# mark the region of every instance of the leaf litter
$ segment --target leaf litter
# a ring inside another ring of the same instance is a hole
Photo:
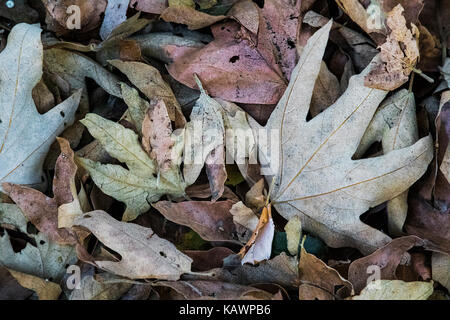
[[[398,300],[450,299],[450,244],[449,109],[450,105],[448,25],[450,3],[441,0],[439,9],[430,1],[285,0],[175,1],[43,1],[17,1],[14,8],[0,8],[0,299],[87,300],[207,299]],[[80,270],[80,282],[72,289],[68,270]],[[79,10],[80,21],[69,12]]]

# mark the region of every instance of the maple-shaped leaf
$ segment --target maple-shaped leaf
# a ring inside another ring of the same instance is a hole
[[[42,171],[43,162],[51,145],[59,134],[74,121],[74,115],[79,103],[81,93],[78,92],[45,114],[39,114],[32,98],[32,90],[42,77],[42,71],[43,51],[40,37],[41,29],[34,25],[18,24],[12,30],[8,38],[8,45],[0,54],[0,183],[9,182],[36,187],[42,187],[45,181]],[[0,191],[4,190],[0,185]]]
[[[176,197],[184,196],[185,185],[179,168],[184,138],[184,131],[172,133],[171,137],[175,143],[172,149],[174,163],[167,171],[157,171],[157,162],[146,153],[138,139],[138,135],[133,131],[119,124],[89,112],[81,122],[85,125],[93,137],[97,139],[109,154],[127,165],[127,168],[112,164],[104,164],[87,159],[78,157],[75,159],[78,165],[88,171],[94,181],[103,192],[126,204],[127,208],[122,219],[128,221],[134,220],[137,216],[150,208],[150,203],[157,201],[162,196],[167,194]]]
[[[347,89],[333,105],[309,121],[307,119],[312,94],[328,38],[332,22],[329,22],[310,38],[294,71],[289,86],[271,116],[265,128],[267,130],[278,130],[279,139],[270,141],[269,148],[260,147],[259,156],[262,165],[271,164],[272,173],[277,179],[272,195],[272,203],[280,214],[288,220],[296,215],[300,216],[304,229],[320,236],[331,247],[354,246],[367,255],[391,240],[387,235],[363,223],[359,216],[370,208],[395,197],[403,192],[422,176],[433,156],[432,137],[425,137],[410,147],[394,150],[383,156],[356,160],[351,159],[377,108],[388,92],[364,86],[364,77],[378,61],[378,57],[360,74],[351,78]],[[255,121],[250,121],[254,127],[259,128]]]

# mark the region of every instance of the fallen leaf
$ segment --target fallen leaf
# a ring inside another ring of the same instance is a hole
[[[81,277],[79,287],[75,287],[68,295],[68,300],[117,300],[125,293],[129,290],[132,284],[123,281],[119,282],[113,282],[101,281],[96,275],[94,271],[94,267],[86,264],[83,264],[81,270]]]
[[[74,162],[74,154],[67,141],[59,138],[58,141],[62,150],[56,164],[53,182],[53,191],[54,197],[50,198],[39,191],[27,187],[9,183],[4,183],[2,186],[4,190],[9,196],[20,208],[29,221],[35,225],[37,229],[47,236],[51,240],[63,245],[75,245],[78,239],[72,230],[65,228],[59,228],[58,223],[58,207],[65,204],[73,203],[78,204],[78,208],[72,214],[71,220],[82,214],[76,191],[75,178],[77,167]]]
[[[130,0],[117,0],[113,1],[109,0],[105,10],[105,16],[102,23],[100,31],[100,35],[103,40],[107,39],[113,30],[119,25],[126,20],[126,15],[128,7]]]
[[[330,22],[311,37],[304,49],[298,65],[294,70],[291,82],[283,97],[266,125],[265,130],[279,130],[279,141],[271,141],[272,154],[267,154],[260,145],[259,159],[264,167],[277,177],[273,194],[272,203],[280,214],[288,220],[296,215],[301,217],[303,228],[321,237],[329,246],[336,247],[348,246],[357,248],[364,253],[370,253],[390,241],[389,237],[361,222],[359,216],[370,208],[390,199],[405,191],[424,173],[432,157],[432,137],[423,138],[411,147],[393,151],[380,157],[357,160],[351,160],[361,138],[379,104],[388,92],[364,86],[364,78],[374,65],[368,67],[365,72],[352,78],[346,91],[335,103],[310,121],[306,121],[311,97],[332,23]],[[257,129],[261,128],[253,121],[249,121]]]
[[[407,236],[392,240],[389,244],[379,249],[372,254],[354,261],[350,265],[348,272],[348,279],[353,285],[356,293],[359,293],[368,283],[368,278],[375,273],[381,277],[376,280],[392,280],[397,279],[396,274],[396,270],[398,266],[402,261],[406,263],[405,258],[409,258],[409,255],[405,255],[408,250],[415,246],[423,246],[423,240],[414,236]]]
[[[373,88],[385,90],[394,90],[408,81],[410,74],[417,63],[420,55],[418,44],[419,32],[416,26],[413,24],[410,30],[406,25],[406,21],[402,14],[404,10],[400,3],[392,11],[388,13],[387,22],[388,27],[392,30],[388,36],[385,43],[380,46],[381,51],[380,56],[381,62],[378,63],[377,67],[371,70],[365,79],[366,86]]]
[[[310,111],[313,118],[315,116],[336,102],[339,97],[341,93],[339,81],[335,75],[331,73],[326,64],[322,62],[319,73],[317,77],[312,97]]]
[[[240,249],[239,255],[242,259],[241,263],[244,264],[246,263],[255,264],[264,260],[268,260],[270,257],[272,249],[272,243],[274,235],[275,230],[275,226],[272,218],[271,209],[271,205],[269,204],[263,208],[262,212],[257,225],[253,232],[251,237],[245,246]]]
[[[89,131],[102,145],[109,154],[120,161],[127,164],[128,170],[119,165],[107,164],[102,164],[88,159],[75,157],[76,163],[88,171],[94,181],[105,194],[125,203],[127,207],[123,217],[124,222],[134,220],[138,215],[149,210],[151,203],[156,201],[165,194],[169,194],[175,197],[180,197],[184,195],[185,184],[181,180],[180,173],[162,172],[156,177],[156,164],[143,149],[138,139],[138,135],[131,130],[111,121],[94,114],[88,114],[81,122],[87,127]],[[182,140],[176,144],[182,146]],[[179,146],[173,149],[180,150]]]
[[[62,291],[58,284],[50,281],[47,281],[41,278],[12,270],[9,270],[10,273],[23,287],[35,291],[40,301],[41,300],[57,300],[60,295]]]
[[[450,256],[447,254],[438,253],[433,251],[432,255],[431,264],[432,274],[433,280],[438,282],[442,285],[449,290],[450,286]]]
[[[82,15],[79,17],[80,25],[77,32],[88,32],[98,27],[101,23],[102,14],[105,12],[107,5],[107,1],[101,0],[93,2],[88,0],[42,0],[43,3],[46,9],[46,16],[45,20],[48,29],[53,31],[58,35],[64,35],[70,33],[74,24],[76,25],[76,19],[73,14],[78,12]],[[79,11],[78,11],[71,6],[76,6]]]
[[[321,260],[312,254],[308,253],[301,245],[300,261],[298,266],[299,270],[299,279],[300,283],[299,290],[299,300],[335,300],[342,299],[353,294],[353,288],[351,283],[343,278],[336,270],[328,266]]]
[[[252,186],[245,196],[245,203],[251,207],[252,208],[258,211],[262,209],[264,207],[265,203],[265,196],[263,195],[264,187],[264,179],[262,178]]]
[[[189,256],[193,260],[192,265],[193,270],[201,271],[205,271],[210,270],[214,268],[221,268],[223,265],[223,259],[235,253],[232,250],[225,247],[216,247],[207,251],[191,250],[185,250],[184,253]]]
[[[200,49],[190,51],[175,60],[168,68],[170,75],[185,85],[191,88],[196,88],[196,84],[192,75],[196,73],[211,96],[234,102],[258,104],[272,104],[277,102],[285,88],[285,81],[274,71],[268,65],[259,52],[248,44],[247,40],[237,41],[234,36],[239,30],[239,25],[233,22],[222,24],[217,24],[212,27],[215,40]]]
[[[233,217],[233,221],[238,224],[243,226],[251,231],[255,231],[258,225],[259,220],[257,215],[253,212],[253,210],[245,206],[245,205],[241,200],[233,205],[229,211]]]
[[[167,201],[160,201],[152,205],[166,218],[173,222],[190,227],[201,236],[204,240],[213,241],[230,241],[239,243],[237,234],[243,232],[235,226],[230,210],[234,203],[231,199],[224,201],[219,201],[212,203],[205,201],[187,201],[178,203],[174,203]]]
[[[384,101],[378,109],[368,127],[355,154],[357,158],[363,155],[372,144],[377,141],[382,143],[383,153],[386,154],[394,150],[401,149],[413,145],[418,139],[418,132],[415,101],[414,94],[404,89],[402,89]],[[388,230],[390,235],[395,236],[400,236],[404,234],[403,227],[407,215],[408,209],[407,199],[408,195],[408,190],[387,202],[388,218]]]
[[[263,261],[256,266],[245,264],[243,265],[238,261],[237,265],[229,266],[224,264],[224,268],[219,268],[213,269],[208,272],[203,274],[199,273],[198,274],[186,275],[186,279],[198,280],[219,281],[248,285],[266,283],[276,284],[289,289],[295,289],[299,286],[298,271],[298,261],[293,257],[288,256],[284,252],[268,261]]]
[[[287,241],[287,246],[288,250],[291,255],[296,256],[299,250],[298,250],[300,242],[302,231],[301,221],[299,217],[297,216],[292,217],[285,226],[284,229],[286,233]]]
[[[272,300],[273,295],[265,291],[256,288],[223,282],[217,281],[205,281],[200,280],[196,281],[156,282],[155,286],[161,286],[168,287],[174,290],[187,300]]]
[[[172,22],[181,24],[185,24],[191,30],[195,30],[207,27],[226,18],[225,16],[218,16],[210,15],[204,12],[198,11],[193,8],[186,6],[171,6],[162,11],[160,18],[167,22]]]
[[[117,68],[128,77],[133,84],[152,102],[156,102],[161,99],[165,102],[170,119],[175,122],[176,129],[183,127],[186,121],[181,111],[180,106],[173,93],[169,85],[165,82],[156,68],[146,64],[138,62],[125,62],[118,60],[114,60],[110,61],[110,64]]]
[[[17,253],[13,249],[11,242],[12,236],[5,232],[0,238],[0,264],[10,269],[27,274],[52,281],[59,282],[66,273],[66,265],[71,265],[77,262],[77,255],[73,246],[68,246],[60,245],[52,241],[42,233],[32,234],[27,231],[27,225],[28,221],[21,211],[16,205],[8,204],[0,204],[0,224],[5,224],[24,234],[34,241],[33,244],[27,241],[24,249]]]
[[[0,169],[0,183],[8,182],[27,185],[44,189],[46,181],[42,169],[43,163],[48,151],[56,136],[60,134],[66,127],[74,121],[74,115],[80,99],[79,91],[44,115],[38,113],[32,99],[32,89],[39,81],[42,75],[42,59],[43,53],[40,38],[41,29],[34,25],[19,24],[14,27],[8,38],[8,45],[0,54],[0,64],[4,67],[9,66],[7,70],[2,68],[0,79],[2,85],[0,95],[0,112],[1,116],[0,125],[0,161],[2,165]],[[0,191],[4,191],[1,185]]]
[[[400,280],[377,280],[372,282],[362,291],[360,295],[350,298],[353,300],[426,300],[433,292],[433,282],[404,282]]]
[[[0,266],[0,300],[24,300],[33,295],[33,291],[24,287],[20,285],[16,278],[13,277],[11,273],[6,267]]]
[[[169,280],[178,280],[181,274],[185,273],[190,271],[192,259],[177,250],[173,244],[168,241],[157,236],[150,228],[146,228],[135,224],[117,221],[107,213],[103,211],[93,211],[84,215],[75,220],[75,225],[89,230],[106,246],[117,252],[122,256],[120,262],[106,261],[94,261],[98,267],[115,274],[129,278],[136,279],[155,278]]]

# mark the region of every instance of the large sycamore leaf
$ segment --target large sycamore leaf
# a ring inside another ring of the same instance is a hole
[[[75,220],[75,225],[86,228],[90,231],[106,246],[114,250],[120,254],[122,258],[120,262],[104,261],[94,261],[101,268],[118,275],[134,279],[154,278],[168,280],[178,280],[181,274],[190,272],[192,259],[177,250],[175,246],[168,241],[157,236],[151,229],[140,226],[136,224],[117,221],[107,213],[103,211],[92,211]]]
[[[50,146],[61,132],[74,121],[74,115],[79,103],[80,93],[75,94],[45,114],[40,116],[32,99],[32,90],[42,77],[42,71],[43,51],[40,37],[41,29],[35,25],[19,24],[13,28],[8,38],[8,45],[0,54],[0,183],[9,182],[36,187],[43,187],[45,180],[42,173],[42,165]]]
[[[378,106],[387,95],[387,91],[364,87],[364,77],[376,63],[378,57],[359,75],[351,77],[348,88],[334,104],[311,120],[307,121],[307,116],[314,87],[327,41],[332,22],[329,22],[310,38],[294,71],[289,86],[269,119],[265,129],[279,131],[279,139],[273,140],[267,149],[259,142],[259,159],[263,166],[271,165],[265,176],[275,175],[276,179],[272,201],[278,212],[288,220],[296,215],[300,216],[304,229],[320,236],[331,247],[352,246],[367,254],[389,242],[390,238],[383,233],[361,222],[359,216],[370,208],[399,195],[412,185],[425,171],[433,156],[433,149],[431,137],[423,138],[410,147],[394,150],[383,156],[366,159],[351,160]],[[254,128],[259,128],[255,121],[250,121]]]

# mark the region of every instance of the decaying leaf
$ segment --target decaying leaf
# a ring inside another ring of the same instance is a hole
[[[62,291],[58,284],[50,281],[47,281],[41,278],[12,270],[9,270],[10,274],[25,288],[31,289],[31,290],[35,291],[40,301],[41,300],[57,300],[60,295]]]
[[[343,278],[336,270],[328,266],[321,260],[312,254],[308,253],[302,245],[301,249],[299,265],[299,279],[300,283],[299,290],[299,300],[334,300],[346,298],[348,296],[353,294],[353,288],[351,283]]]
[[[261,300],[270,300],[277,297],[265,291],[253,287],[240,285],[217,281],[205,281],[200,280],[196,281],[158,282],[154,285],[168,287],[174,290],[186,300]]]
[[[267,123],[265,130],[279,130],[279,140],[270,142],[271,154],[260,147],[259,158],[263,166],[269,167],[276,179],[272,203],[280,214],[288,219],[296,215],[301,217],[303,228],[320,236],[331,247],[352,246],[367,254],[389,242],[390,238],[381,232],[362,223],[359,217],[365,211],[404,192],[410,186],[424,173],[433,155],[431,137],[423,138],[410,147],[392,151],[381,157],[356,160],[351,160],[361,138],[378,106],[386,96],[386,91],[365,87],[363,78],[374,67],[373,63],[360,75],[352,77],[346,91],[335,103],[310,121],[306,121],[311,97],[332,23],[330,22],[310,38],[294,71],[288,88]],[[259,128],[255,121],[250,121],[255,128]]]
[[[65,266],[73,264],[78,260],[74,246],[60,245],[51,240],[42,233],[32,234],[27,231],[27,225],[28,221],[21,211],[16,205],[8,204],[0,204],[0,224],[5,224],[26,235],[35,242],[33,243],[27,242],[24,249],[17,253],[13,249],[11,242],[11,237],[6,231],[0,238],[0,264],[10,269],[27,274],[57,282],[66,274]]]
[[[67,141],[62,139],[58,139],[62,151],[57,161],[55,171],[55,176],[53,180],[53,188],[54,198],[49,198],[44,194],[37,190],[15,184],[3,183],[3,189],[20,208],[29,221],[35,225],[37,229],[53,241],[65,245],[75,245],[77,242],[77,237],[70,229],[60,228],[58,224],[58,211],[59,206],[72,203],[76,209],[71,215],[73,215],[72,220],[77,216],[82,214],[81,207],[78,200],[75,183],[75,176],[77,169],[73,159],[74,155]]]
[[[106,261],[94,261],[97,266],[109,272],[132,279],[138,279],[153,278],[171,280],[178,280],[181,274],[185,273],[190,271],[192,259],[177,250],[173,244],[168,241],[157,236],[150,228],[146,228],[135,224],[117,221],[107,213],[103,211],[93,211],[83,215],[75,220],[75,225],[86,228],[90,231],[106,246],[117,252],[122,256],[120,262]]]
[[[362,291],[360,295],[352,297],[352,300],[426,300],[433,292],[433,282],[406,282],[399,280],[377,280],[372,282]]]
[[[289,220],[284,229],[286,233],[288,250],[291,255],[297,255],[301,237],[302,231],[301,221],[299,217],[295,216]]]
[[[0,126],[0,183],[8,182],[36,187],[43,189],[46,181],[42,169],[43,163],[48,151],[56,136],[74,121],[74,115],[78,105],[81,93],[78,92],[42,116],[37,111],[32,98],[32,89],[39,81],[42,75],[42,60],[43,52],[40,37],[41,29],[35,25],[19,24],[13,28],[8,38],[8,45],[0,54],[0,64],[2,68],[0,75]],[[4,191],[1,185],[0,191]]]
[[[124,222],[133,220],[140,214],[147,211],[150,207],[150,203],[157,201],[162,195],[167,194],[177,197],[184,196],[185,183],[181,180],[178,165],[172,170],[160,172],[157,177],[156,165],[155,161],[149,157],[140,144],[137,134],[119,124],[103,118],[94,114],[88,114],[82,122],[90,132],[102,145],[109,154],[127,165],[128,170],[119,165],[103,164],[84,158],[76,158],[76,163],[87,170],[93,179],[103,192],[126,204],[127,208],[123,217]],[[178,151],[176,158],[180,158],[183,144],[182,140],[176,139],[177,143],[173,149]]]
[[[274,235],[275,228],[271,212],[271,204],[263,208],[262,212],[257,225],[253,232],[252,236],[248,241],[246,245],[240,250],[239,255],[242,259],[241,263],[244,264],[246,263],[255,264],[264,260],[269,260],[272,250],[272,243]]]
[[[422,246],[424,241],[419,238],[414,236],[407,236],[392,240],[389,244],[379,249],[370,255],[359,259],[351,263],[348,272],[349,276],[349,280],[353,285],[356,293],[358,293],[367,285],[367,281],[370,275],[377,273],[381,280],[392,280],[396,279],[396,270],[399,264],[409,258],[409,255],[404,255],[408,250],[415,246]]]
[[[381,62],[378,63],[377,67],[370,71],[365,79],[365,83],[368,87],[385,90],[393,90],[401,86],[409,79],[409,75],[412,71],[418,61],[420,55],[418,45],[419,31],[415,25],[412,25],[411,30],[406,26],[406,21],[402,14],[404,10],[400,4],[388,13],[387,22],[388,27],[392,30],[388,36],[385,43],[380,46],[381,51],[380,56]]]
[[[432,255],[432,272],[433,280],[438,282],[448,289],[450,288],[450,256],[447,254],[438,253],[434,252]]]
[[[160,17],[164,20],[168,22],[173,22],[187,25],[189,29],[194,30],[203,28],[211,25],[226,18],[225,16],[215,16],[199,11],[187,6],[171,6],[163,11]]]
[[[377,141],[382,143],[383,150],[384,154],[413,145],[418,139],[418,131],[416,115],[416,110],[414,94],[404,89],[402,89],[384,101],[378,109],[361,140],[359,147],[355,154],[356,158],[362,156],[373,143]],[[399,236],[403,235],[403,226],[406,219],[408,208],[407,200],[408,192],[406,191],[397,197],[392,199],[387,203],[388,217],[388,227],[389,233],[393,236]]]
[[[214,203],[210,203],[206,201],[190,201],[177,203],[173,203],[166,201],[159,201],[153,205],[164,217],[173,222],[191,227],[195,231],[205,240],[214,241],[229,241],[238,242],[238,233],[242,233],[243,228],[239,228],[234,224],[232,215],[230,211],[234,203],[231,199],[224,201],[218,201]]]

